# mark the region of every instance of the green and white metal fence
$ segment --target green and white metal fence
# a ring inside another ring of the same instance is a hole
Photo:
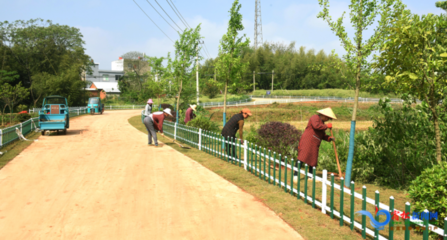
[[[384,204],[379,201],[380,193],[376,190],[374,199],[367,197],[366,185],[362,187],[362,193],[355,192],[355,183],[351,182],[351,189],[343,187],[345,179],[341,178],[341,184],[336,184],[334,180],[334,174],[330,174],[329,179],[327,170],[323,170],[322,177],[316,175],[315,168],[312,173],[308,172],[308,166],[299,162],[295,168],[295,160],[281,155],[246,141],[242,142],[238,139],[225,139],[220,134],[180,124],[164,121],[164,133],[172,138],[219,158],[225,161],[239,166],[263,180],[284,189],[285,193],[293,195],[309,204],[314,208],[319,207],[323,214],[327,214],[332,218],[339,217],[340,226],[347,225],[353,230],[358,228],[364,238],[368,235],[378,239],[393,239],[396,231],[405,231],[405,240],[410,239],[410,230],[419,229],[423,231],[422,239],[427,240],[429,231],[433,232],[447,240],[447,217],[444,230],[408,214],[410,210],[410,203],[406,203],[404,212],[394,208],[394,197],[389,197],[389,205]],[[366,227],[367,219],[364,215],[356,218],[362,220],[356,221],[355,211],[366,210],[367,206],[371,208],[376,207],[390,212],[391,218],[389,226],[388,236],[380,235],[378,230]],[[405,227],[397,228],[392,216],[401,216],[405,223]],[[293,180],[293,173],[298,171],[300,175],[312,177],[312,182],[308,183],[306,177],[302,180],[299,176],[296,184]],[[349,206],[344,206],[345,201],[349,201]],[[334,195],[339,195],[341,199],[336,199]],[[355,201],[362,207],[355,206]],[[345,212],[349,212],[348,216]]]

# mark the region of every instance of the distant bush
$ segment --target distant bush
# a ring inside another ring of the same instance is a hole
[[[197,117],[187,123],[186,125],[198,128],[200,128],[203,130],[205,130],[215,132],[219,132],[220,129],[219,128],[217,124],[209,119],[210,118],[205,117],[202,115],[198,115]]]
[[[31,118],[31,115],[27,113],[20,113],[22,114],[17,114],[15,118],[16,121],[19,122],[23,122]]]
[[[203,89],[203,94],[207,96],[211,99],[215,97],[215,96],[219,94],[219,90],[222,84],[217,81],[216,81],[213,79],[209,79],[205,84],[205,85]]]
[[[259,139],[259,144],[267,148],[273,152],[280,154],[284,157],[285,156],[296,158],[297,156],[297,147],[302,134],[302,132],[298,130],[293,126],[287,123],[277,122],[269,122],[262,125],[258,131]]]
[[[442,166],[437,165],[430,168],[425,169],[419,177],[412,181],[409,190],[410,197],[412,198],[412,210],[418,212],[422,212],[426,209],[430,212],[437,212],[438,214],[436,220],[430,220],[430,223],[441,228],[441,230],[444,226],[444,220],[447,216],[447,163],[443,163]],[[436,233],[432,233],[434,238],[435,239],[439,237]]]

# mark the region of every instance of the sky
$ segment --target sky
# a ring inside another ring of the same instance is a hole
[[[110,0],[0,0],[0,21],[7,21],[26,20],[40,18],[62,25],[66,25],[79,28],[84,37],[86,53],[99,64],[99,69],[110,70],[112,61],[118,60],[118,57],[129,51],[137,51],[142,52],[149,56],[166,57],[168,52],[174,53],[174,41],[178,39],[178,32],[172,28],[186,28],[183,23],[168,3],[172,2],[190,27],[194,27],[201,23],[201,33],[210,57],[215,58],[218,53],[219,41],[226,32],[232,0]],[[288,44],[294,41],[298,49],[301,45],[307,49],[324,50],[327,54],[333,50],[341,56],[345,53],[338,38],[323,20],[316,17],[321,8],[316,0],[261,0],[262,32],[264,42],[274,42]],[[240,34],[246,34],[252,45],[254,36],[255,0],[240,0],[244,29]],[[430,13],[439,14],[445,12],[435,7],[435,0],[402,0],[413,13],[420,14],[426,14]],[[348,17],[350,1],[342,0],[330,0],[330,15],[335,19],[341,16],[344,11]],[[348,34],[352,39],[354,32],[348,18],[344,18]],[[208,57],[205,50],[201,51],[204,58]],[[162,15],[164,19],[152,8],[150,4]],[[145,13],[153,20],[155,24],[147,17]]]

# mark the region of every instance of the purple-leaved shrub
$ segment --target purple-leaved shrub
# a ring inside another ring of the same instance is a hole
[[[290,156],[296,159],[297,155],[297,147],[302,134],[302,132],[297,129],[293,126],[287,123],[277,122],[268,122],[260,127],[258,131],[260,145],[265,147],[273,152],[276,152],[277,154],[281,154],[283,159],[286,155],[290,160]]]

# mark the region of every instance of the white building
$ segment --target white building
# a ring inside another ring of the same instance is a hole
[[[124,59],[121,57],[119,57],[119,60],[113,61],[111,64],[111,70],[114,71],[124,71]]]

